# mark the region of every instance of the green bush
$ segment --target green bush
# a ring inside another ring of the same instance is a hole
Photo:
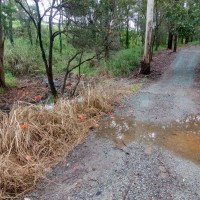
[[[140,61],[140,57],[141,51],[139,48],[135,50],[133,49],[128,49],[122,50],[116,53],[116,54],[109,62],[108,60],[107,67],[108,69],[111,74],[111,75],[116,76],[125,76],[129,75],[131,71],[138,67]]]

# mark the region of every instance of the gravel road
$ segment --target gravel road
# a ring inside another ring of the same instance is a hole
[[[200,121],[199,94],[196,85],[200,84],[195,79],[195,71],[200,59],[200,47],[198,46],[181,51],[160,80],[147,86],[124,102],[128,106],[125,108],[118,108],[112,118],[108,117],[102,120],[102,126],[97,130],[89,135],[85,142],[74,149],[60,164],[55,167],[46,180],[39,184],[38,189],[27,197],[32,200],[142,200],[200,200]]]

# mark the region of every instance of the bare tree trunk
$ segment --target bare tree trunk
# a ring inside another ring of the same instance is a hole
[[[154,0],[148,0],[147,5],[147,10],[146,25],[145,42],[144,53],[143,57],[143,61],[141,63],[140,73],[145,75],[150,73],[151,50],[152,42],[152,38],[153,20],[153,14],[154,4]]]
[[[0,87],[6,88],[4,87],[6,87],[5,80],[4,65],[3,59],[4,57],[4,43],[3,34],[2,19],[2,0],[0,0]]]
[[[185,39],[185,44],[188,44],[189,40],[189,39],[188,35]]]
[[[173,34],[170,32],[169,31],[168,40],[168,49],[172,49],[173,38]]]
[[[172,51],[176,52],[177,48],[177,35],[174,35],[174,50]]]
[[[63,49],[62,46],[63,48],[62,39],[62,34],[60,34],[59,37],[60,51],[60,55],[62,55],[62,51]],[[58,26],[59,31],[61,31],[61,27],[63,23],[63,17],[61,12],[60,16]]]
[[[129,20],[127,16],[126,27],[126,49],[130,48],[129,47]]]
[[[47,60],[47,55],[46,55],[43,43],[42,36],[42,24],[39,7],[38,1],[35,1],[36,5],[37,12],[38,18],[37,31],[39,42],[40,47],[44,64],[46,69],[46,73],[47,75],[48,81],[52,94],[54,98],[57,98],[57,90],[56,90],[53,78],[52,66],[53,54],[53,44],[54,40],[52,30],[52,22],[53,8],[50,10],[49,23],[49,56]],[[52,8],[53,7],[55,3],[55,0],[53,0],[52,4]]]
[[[29,19],[27,23],[27,26],[28,34],[31,45],[33,45],[33,40],[31,26],[31,20]]]
[[[8,18],[9,16],[9,36],[10,42],[12,45],[13,47],[14,45],[13,32],[13,23],[12,19],[13,21],[12,17],[12,13],[13,12],[9,13]],[[11,0],[9,0],[9,3],[11,3]]]
[[[158,1],[156,0],[155,3],[155,13],[156,11],[155,19],[156,23],[155,32],[154,40],[155,44],[155,51],[157,51],[159,47],[159,36],[158,31],[159,31],[158,16],[159,15],[158,8]],[[154,44],[153,45],[154,47]],[[153,47],[152,48],[153,50]]]

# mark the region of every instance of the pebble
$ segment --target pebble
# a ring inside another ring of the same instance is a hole
[[[165,173],[166,172],[166,168],[163,166],[159,166],[159,169],[160,171]]]
[[[148,146],[150,147],[146,147],[144,151],[146,153],[144,154],[151,155],[152,153],[152,147]]]

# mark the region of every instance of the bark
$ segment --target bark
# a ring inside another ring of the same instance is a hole
[[[188,44],[189,40],[189,39],[188,35],[185,39],[185,44]]]
[[[60,53],[61,56],[62,54],[62,50],[63,50],[62,46],[63,48],[62,38],[62,34],[60,34],[59,37]],[[61,13],[59,20],[58,27],[59,31],[61,31],[61,26],[63,22],[62,15]]]
[[[173,39],[173,34],[170,32],[169,31],[168,38],[168,49],[172,49]]]
[[[13,24],[12,17],[12,13],[10,13],[9,16],[9,36],[10,42],[12,45],[13,47],[14,45],[13,32]]]
[[[49,52],[48,63],[49,61],[48,66],[48,72],[47,77],[48,75],[49,84],[51,89],[52,95],[55,97],[53,98],[57,98],[57,91],[55,87],[55,85],[53,79],[53,73],[52,69],[53,61],[53,49],[54,43],[53,30],[52,26],[53,27],[52,21],[53,17],[53,9],[51,8],[50,12],[49,21]],[[54,6],[55,2],[55,0],[53,0],[52,5],[52,7]]]
[[[4,44],[3,33],[2,20],[1,16],[2,12],[2,0],[0,0],[0,87],[6,88],[4,87],[6,87],[5,80],[4,65],[3,59],[4,57]]]
[[[29,18],[27,25],[28,35],[31,45],[33,45],[33,40],[31,26],[31,22]]]
[[[129,14],[130,6],[127,7],[126,16],[126,49],[128,49],[130,44],[129,39]]]
[[[106,60],[109,59],[110,55],[110,51],[109,42],[109,36],[107,33],[104,40],[104,44],[105,58]]]
[[[128,50],[129,46],[129,20],[127,17],[126,28],[126,47]]]
[[[181,38],[181,44],[185,43],[184,42],[184,38],[182,36]]]
[[[173,51],[176,52],[177,48],[177,35],[175,35],[174,38],[174,47]]]
[[[146,27],[145,40],[145,44],[143,60],[141,63],[140,69],[140,73],[146,75],[150,73],[150,66],[151,56],[152,42],[152,38],[153,20],[153,14],[154,4],[154,0],[148,0],[147,5],[147,10]]]
[[[156,21],[155,34],[154,40],[155,44],[155,51],[157,51],[159,46],[159,36],[158,31],[159,31],[158,16],[158,4],[157,0],[155,2],[155,14],[156,12],[155,19]],[[154,44],[153,45],[154,47]]]

